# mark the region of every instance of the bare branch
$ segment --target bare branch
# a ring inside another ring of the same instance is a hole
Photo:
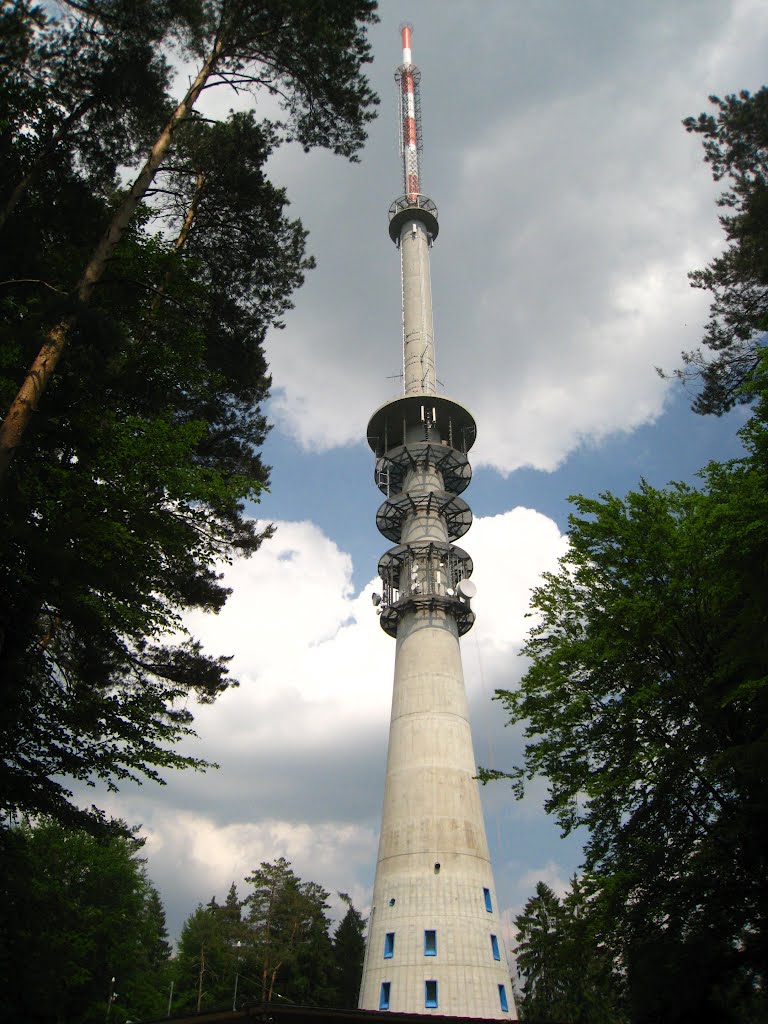
[[[0,282],[0,286],[11,286],[9,285],[28,283],[39,284],[55,293],[66,297],[69,293],[61,290],[41,279],[31,278],[20,278],[16,279],[11,279]]]

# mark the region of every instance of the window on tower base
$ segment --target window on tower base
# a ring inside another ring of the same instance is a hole
[[[390,1005],[390,982],[382,982],[380,991],[379,1010],[388,1010]]]
[[[498,987],[499,997],[500,1003],[500,1007],[503,1012],[508,1012],[508,1003],[506,991],[504,984],[499,984]]]
[[[438,984],[436,980],[427,980],[425,983],[425,1008],[438,1008]]]

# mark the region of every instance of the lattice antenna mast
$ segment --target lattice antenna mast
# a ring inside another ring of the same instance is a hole
[[[401,29],[403,63],[396,69],[395,76],[398,92],[403,185],[403,194],[389,208],[389,234],[400,250],[401,266],[403,338],[403,390],[405,394],[436,394],[435,355],[429,250],[438,233],[437,209],[433,201],[422,194],[420,159],[422,148],[420,89],[420,72],[412,62],[411,40],[412,28],[406,23]]]
[[[411,40],[412,28],[409,24],[404,24],[401,29],[403,63],[395,72],[395,80],[398,86],[400,130],[400,147],[403,169],[403,191],[409,199],[416,200],[420,194],[421,178],[420,158],[422,151],[422,132],[420,90],[420,71],[412,62]]]

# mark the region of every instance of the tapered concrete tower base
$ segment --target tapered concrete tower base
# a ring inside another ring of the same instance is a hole
[[[383,984],[389,983],[390,1010],[508,1019],[500,1007],[499,984],[511,993],[506,960],[494,960],[494,952],[503,957],[503,945],[477,782],[457,631],[452,614],[426,610],[405,615],[398,632],[385,797],[361,1008],[379,1008]],[[425,1007],[427,981],[436,981],[436,1008]],[[425,933],[434,932],[434,956],[425,944]],[[392,955],[385,958],[389,934]]]

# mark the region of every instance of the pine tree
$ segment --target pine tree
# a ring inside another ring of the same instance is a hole
[[[0,756],[0,822],[19,814],[49,814],[96,829],[107,826],[98,814],[73,807],[66,782],[158,778],[166,768],[205,765],[172,749],[193,728],[189,697],[210,702],[230,684],[226,656],[208,656],[184,630],[180,615],[188,608],[219,610],[228,596],[215,568],[222,559],[252,554],[272,531],[260,529],[248,511],[269,481],[259,452],[268,428],[261,407],[271,385],[261,342],[280,321],[309,266],[301,224],[288,218],[285,192],[268,181],[264,165],[287,134],[352,155],[362,138],[371,96],[360,71],[368,53],[364,26],[374,17],[368,0],[339,4],[258,5],[159,1],[95,0],[84,14],[51,22],[50,14],[20,2],[0,27],[10,57],[6,81],[21,88],[0,90],[3,117],[17,131],[0,134],[0,163],[8,196],[29,170],[35,169],[4,225],[0,255],[0,406],[8,409],[45,333],[66,322],[69,346],[0,494]],[[132,160],[168,117],[162,68],[170,32],[181,32],[191,52],[214,49],[217,18],[226,20],[228,49],[219,53],[209,80],[241,85],[261,67],[262,84],[282,90],[289,108],[282,124],[258,123],[250,113],[209,125],[189,110],[175,122],[167,150],[120,229],[102,234],[127,201],[109,157]],[[158,85],[142,110],[133,103],[132,84],[109,76],[112,59],[129,66],[130,33],[121,31],[127,17],[137,40],[143,17],[148,65]],[[97,84],[114,86],[63,133],[56,134],[78,104],[78,81],[90,98]],[[92,22],[92,48],[68,63],[64,58]],[[99,273],[77,292],[96,249],[102,254]],[[55,135],[55,154],[37,161]],[[98,244],[108,236],[108,258]]]
[[[348,893],[338,893],[340,897],[347,907],[347,911],[338,925],[333,938],[333,947],[337,985],[337,1000],[335,1005],[341,1008],[357,1009],[363,967],[365,948],[365,929],[366,921],[354,907]]]
[[[249,0],[210,0],[191,5],[188,24],[188,47],[199,58],[198,71],[181,100],[160,129],[137,176],[116,207],[108,225],[90,253],[71,291],[80,308],[90,304],[120,241],[131,224],[166,158],[172,152],[176,134],[190,117],[203,90],[217,83],[244,88],[266,89],[283,97],[287,132],[307,149],[318,144],[352,158],[365,139],[364,125],[373,116],[368,109],[376,100],[359,70],[371,57],[364,26],[375,19],[373,0],[295,0],[288,8],[279,0],[270,0],[255,7]],[[0,485],[79,321],[74,312],[66,312],[47,329],[40,348],[0,428]]]
[[[729,183],[717,202],[723,212],[719,219],[728,243],[725,251],[705,268],[689,274],[693,287],[711,292],[710,317],[702,340],[707,353],[700,349],[682,354],[685,368],[675,374],[684,381],[693,380],[702,385],[693,403],[694,412],[722,414],[735,404],[752,401],[755,393],[752,386],[768,332],[768,86],[751,95],[747,90],[724,98],[709,97],[716,113],[702,113],[683,122],[687,131],[701,136],[706,161],[710,166],[714,180]]]

